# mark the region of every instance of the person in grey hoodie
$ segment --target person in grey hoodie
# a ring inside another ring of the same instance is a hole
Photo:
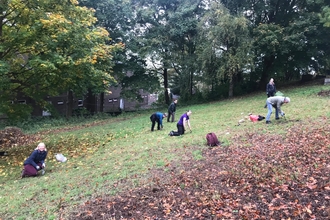
[[[270,117],[272,113],[272,109],[274,106],[275,110],[275,119],[278,120],[279,118],[279,113],[282,117],[283,116],[286,114],[281,110],[281,106],[285,103],[289,103],[290,102],[290,98],[288,97],[276,96],[271,97],[267,98],[266,102],[268,111],[266,118],[266,124],[267,124],[271,123],[270,118]]]

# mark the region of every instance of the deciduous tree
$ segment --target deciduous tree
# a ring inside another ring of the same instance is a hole
[[[248,20],[243,16],[236,15],[236,16],[231,15],[227,9],[220,3],[216,1],[211,1],[209,11],[203,17],[200,24],[201,35],[206,40],[200,44],[202,52],[203,68],[204,72],[211,72],[206,75],[210,76],[215,72],[215,79],[222,80],[229,82],[229,87],[228,96],[232,98],[235,79],[239,74],[250,68],[252,51],[251,50],[252,41],[249,32]],[[215,68],[210,69],[209,65]]]
[[[94,16],[94,11],[85,7],[79,7],[77,0],[42,0],[38,1],[28,0],[10,0],[1,2],[0,31],[1,46],[0,54],[1,66],[0,70],[1,78],[0,90],[1,111],[14,118],[16,105],[8,103],[20,94],[33,99],[41,106],[45,107],[44,96],[49,95],[56,95],[70,90],[77,94],[84,94],[89,87],[96,93],[104,91],[114,79],[111,74],[113,52],[120,48],[120,44],[109,45],[105,43],[110,40],[108,32],[103,28],[95,27],[96,18]]]

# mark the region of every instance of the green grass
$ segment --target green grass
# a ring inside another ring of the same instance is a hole
[[[147,177],[149,168],[161,168],[166,169],[166,165],[174,160],[178,163],[183,160],[186,153],[191,154],[195,160],[203,160],[202,150],[206,147],[205,135],[209,132],[215,132],[226,147],[230,145],[234,136],[250,132],[273,133],[285,135],[285,130],[299,120],[302,121],[317,120],[322,116],[330,117],[330,102],[329,97],[320,97],[316,95],[321,89],[329,91],[330,87],[313,85],[302,87],[281,89],[282,93],[291,98],[291,103],[283,106],[286,116],[287,123],[274,120],[274,113],[271,118],[274,124],[266,126],[264,122],[251,123],[247,120],[238,127],[238,121],[251,113],[258,114],[266,116],[267,110],[263,108],[265,101],[265,94],[261,93],[215,102],[189,106],[193,113],[191,117],[192,132],[180,137],[169,137],[168,133],[172,130],[176,130],[176,123],[170,123],[164,122],[164,129],[160,131],[150,132],[150,122],[149,117],[151,112],[126,113],[117,117],[104,116],[93,120],[104,123],[97,126],[93,126],[65,132],[52,132],[40,138],[47,146],[49,152],[47,162],[47,171],[45,175],[35,178],[19,178],[22,167],[22,163],[36,145],[30,146],[20,146],[9,150],[11,156],[1,158],[0,163],[0,219],[60,219],[61,215],[73,209],[78,205],[93,197],[114,194],[126,187],[148,184]],[[23,127],[30,134],[44,130],[88,124],[92,122],[90,118],[88,121],[79,121],[70,124],[51,122]],[[65,163],[55,162],[55,153],[63,153],[69,160]],[[182,108],[178,105],[176,119],[188,108]],[[120,180],[125,180],[124,184],[120,185]]]

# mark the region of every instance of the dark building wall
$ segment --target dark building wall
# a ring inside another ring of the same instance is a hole
[[[109,112],[134,111],[138,109],[145,109],[150,108],[151,104],[156,100],[157,95],[147,93],[142,90],[140,90],[141,97],[144,101],[140,102],[137,100],[125,99],[120,96],[121,91],[121,87],[110,87],[108,92],[104,92],[103,105],[103,112]],[[82,98],[83,97],[73,97],[73,111],[74,111],[80,108],[87,108],[88,106],[93,109],[93,113],[102,112],[101,99],[101,95],[95,95],[91,98],[87,96]],[[66,92],[58,96],[47,96],[44,100],[50,103],[58,114],[64,116],[66,115],[68,98]],[[38,106],[32,99],[21,96],[17,99],[19,103],[25,104],[32,105],[33,109],[32,116],[48,116],[50,113],[43,109]]]

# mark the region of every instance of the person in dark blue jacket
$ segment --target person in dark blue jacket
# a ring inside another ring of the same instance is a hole
[[[167,117],[168,116],[164,113],[158,112],[154,113],[150,116],[151,123],[152,121],[151,131],[154,131],[155,124],[157,121],[157,128],[159,131],[162,127],[163,129],[163,125],[162,122],[163,118]]]
[[[39,143],[37,147],[31,154],[24,162],[24,168],[21,175],[22,179],[23,177],[32,176],[36,176],[38,175],[38,171],[42,170],[42,174],[44,174],[45,162],[45,160],[47,156],[47,151],[44,143]]]

